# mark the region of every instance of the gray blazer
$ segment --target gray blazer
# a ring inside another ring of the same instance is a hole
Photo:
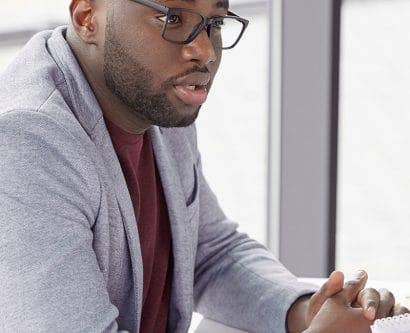
[[[137,224],[127,186],[105,125],[100,107],[64,37],[65,26],[55,30],[39,33],[24,48],[0,78],[0,332],[139,332],[143,281],[143,270]],[[227,219],[203,176],[200,156],[197,149],[195,126],[167,129],[154,126],[149,130],[168,208],[172,231],[174,268],[168,332],[188,332],[193,309],[217,321],[253,332],[285,332],[285,318],[290,305],[301,295],[314,291],[311,286],[300,284],[264,247],[243,234],[238,233],[236,224]]]

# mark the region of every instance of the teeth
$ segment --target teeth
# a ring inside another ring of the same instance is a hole
[[[187,89],[191,90],[195,90],[196,86],[191,86],[193,85],[189,86],[186,86]]]

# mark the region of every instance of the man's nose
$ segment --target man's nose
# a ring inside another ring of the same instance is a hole
[[[203,29],[196,37],[191,43],[184,45],[182,53],[184,60],[197,62],[199,65],[203,66],[216,61],[217,57],[214,47],[205,29]]]

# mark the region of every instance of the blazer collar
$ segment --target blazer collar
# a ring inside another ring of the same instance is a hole
[[[48,40],[49,51],[63,74],[67,86],[65,99],[71,110],[78,121],[87,133],[95,145],[99,153],[99,157],[108,171],[108,175],[112,183],[112,185],[122,217],[130,252],[135,294],[134,302],[137,304],[136,323],[136,331],[138,330],[142,306],[143,284],[143,275],[141,251],[138,232],[136,226],[136,220],[132,203],[121,167],[103,118],[103,114],[99,104],[74,55],[65,39],[66,27],[62,26],[54,30],[51,36]]]

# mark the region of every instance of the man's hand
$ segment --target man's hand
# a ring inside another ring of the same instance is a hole
[[[359,311],[365,319],[371,321],[375,319],[410,312],[407,308],[399,306],[394,306],[395,300],[393,295],[385,289],[377,290],[371,288],[367,289],[363,289],[367,281],[367,273],[363,271],[358,271],[355,277],[348,281],[344,285],[344,278],[343,273],[339,272],[332,273],[328,280],[320,289],[320,290],[311,297],[304,297],[298,300],[291,308],[288,313],[288,331],[291,333],[300,332],[307,328],[313,319],[320,310],[323,304],[330,298],[343,290],[343,287],[350,288],[353,284],[358,290],[357,297],[348,305],[354,308],[362,308]]]
[[[367,274],[362,274],[359,278],[346,283],[343,290],[326,300],[321,307],[319,311],[314,317],[308,328],[304,333],[347,333],[369,333],[372,320],[363,315],[363,309],[359,308],[355,308],[351,306],[358,298],[359,293],[363,288],[367,279]]]

